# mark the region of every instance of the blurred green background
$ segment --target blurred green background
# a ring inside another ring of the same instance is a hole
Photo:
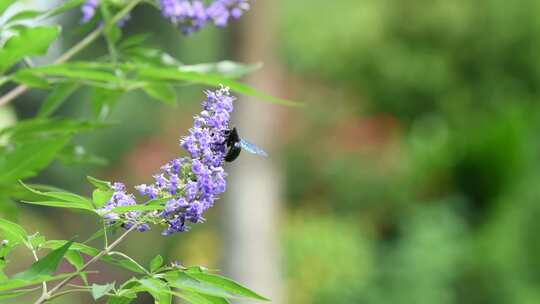
[[[275,118],[282,124],[271,152],[283,184],[282,210],[275,232],[279,237],[284,303],[307,304],[340,303],[540,303],[540,206],[540,2],[536,0],[445,0],[299,0],[274,2],[276,11],[249,11],[254,19],[270,13],[276,27],[272,51],[283,73],[280,96],[306,103],[303,109],[282,109]],[[182,87],[176,109],[153,102],[136,94],[126,95],[114,110],[114,127],[78,138],[88,149],[109,160],[108,165],[76,167],[55,164],[38,180],[87,194],[90,190],[81,186],[86,175],[125,182],[131,185],[147,182],[160,165],[178,153],[177,139],[188,131],[192,115],[199,110],[200,87]],[[188,64],[238,58],[239,48],[251,46],[235,44],[237,34],[248,22],[238,23],[226,30],[207,28],[192,37],[184,37],[148,6],[136,10],[126,28],[127,33],[153,32],[149,43],[162,48]],[[188,233],[163,238],[157,230],[131,238],[124,248],[145,262],[158,253],[187,265],[200,264],[213,268],[222,268],[222,239],[223,205],[230,202],[223,200],[207,215],[208,223],[196,226]],[[20,205],[16,217],[32,231],[41,230],[49,239],[91,234],[96,224],[92,218],[70,212]],[[18,117],[33,115],[43,95],[38,92],[21,98],[15,105]],[[63,115],[82,116],[89,111],[88,94],[78,94],[62,110]],[[88,59],[104,52],[103,44],[85,53]],[[102,271],[112,278],[122,277],[123,273],[103,267]],[[61,22],[76,24],[77,13]],[[255,73],[263,76],[267,66]]]

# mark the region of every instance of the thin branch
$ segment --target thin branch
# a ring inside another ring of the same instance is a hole
[[[98,38],[103,32],[103,26],[100,26],[79,42],[54,61],[53,64],[60,64],[65,62],[84,49]],[[25,85],[19,85],[0,98],[0,106],[4,105],[10,102],[27,91],[29,87]],[[126,15],[138,4],[144,0],[134,0],[128,4],[118,13],[112,18],[112,22],[116,23]]]
[[[133,259],[125,254],[121,252],[116,251],[112,251],[108,253],[110,254],[108,255],[117,255],[122,257],[132,262],[133,263],[146,274],[148,275],[152,275],[151,274],[148,270],[138,263]]]
[[[47,284],[46,282],[42,282],[42,295],[48,294],[47,293]],[[38,258],[36,250],[32,248],[32,251],[31,249],[34,258],[37,263],[39,260],[39,258]]]
[[[83,272],[92,264],[97,261],[102,257],[107,254],[121,242],[125,239],[127,235],[137,227],[135,224],[126,231],[112,243],[82,266],[79,272]],[[41,296],[34,304],[41,304],[47,301],[54,296],[57,291],[67,284],[77,276],[77,274],[73,274],[62,281],[52,288],[48,293]]]

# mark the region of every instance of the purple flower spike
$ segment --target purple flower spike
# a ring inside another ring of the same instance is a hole
[[[190,156],[173,159],[161,167],[161,171],[154,175],[154,183],[149,185],[143,184],[134,187],[140,194],[157,203],[162,209],[154,211],[144,212],[139,211],[113,212],[115,208],[119,207],[137,205],[133,195],[126,193],[126,186],[121,183],[115,183],[109,186],[114,191],[108,202],[99,210],[108,224],[122,222],[124,228],[128,229],[136,223],[138,231],[145,231],[149,229],[148,223],[163,224],[167,227],[161,234],[168,235],[177,232],[189,231],[189,224],[204,222],[204,212],[209,209],[226,189],[226,180],[227,174],[223,168],[227,150],[225,144],[225,133],[230,130],[230,114],[233,109],[234,97],[230,96],[228,88],[222,87],[215,91],[206,91],[206,98],[202,103],[202,112],[194,117],[194,126],[189,130],[189,134],[180,140],[180,145]]]
[[[204,221],[203,214],[226,189],[226,174],[223,167],[226,152],[224,132],[229,130],[230,113],[233,109],[234,97],[230,96],[229,89],[222,86],[219,90],[206,92],[206,99],[202,103],[203,108],[200,114],[194,117],[194,125],[189,131],[189,135],[180,139],[180,145],[190,156],[172,160],[162,166],[159,174],[154,175],[155,182],[151,185],[140,185],[135,188],[143,195],[151,199],[156,198],[171,198],[165,203],[164,210],[159,213],[160,220],[168,226],[161,234],[169,235],[175,232],[181,232],[189,230],[188,223],[198,223]],[[162,2],[175,2],[171,0]],[[169,10],[173,10],[173,6]]]
[[[220,27],[226,26],[231,18],[238,19],[249,9],[249,4],[247,0],[216,0],[207,7],[205,7],[202,1],[196,0],[159,0],[160,4],[162,15],[173,23],[177,25],[184,34],[189,35],[199,30],[209,21]]]

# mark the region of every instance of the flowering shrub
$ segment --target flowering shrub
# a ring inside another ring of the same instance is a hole
[[[146,268],[124,253],[114,250],[134,229],[143,232],[161,225],[163,235],[187,231],[190,225],[204,221],[203,215],[226,190],[226,173],[222,167],[228,150],[226,142],[234,99],[229,91],[255,96],[273,103],[295,105],[290,101],[268,96],[233,79],[253,70],[253,66],[230,62],[186,66],[166,53],[148,46],[142,35],[123,37],[122,25],[129,21],[130,12],[139,5],[156,8],[185,34],[192,34],[208,23],[222,28],[232,20],[240,18],[249,8],[247,0],[216,0],[210,3],[182,0],[69,0],[46,11],[23,10],[12,0],[0,0],[0,85],[10,86],[11,90],[0,97],[0,107],[4,107],[29,90],[38,88],[50,91],[34,117],[0,126],[0,213],[10,201],[60,208],[77,209],[97,215],[104,227],[87,241],[48,240],[39,233],[28,234],[23,227],[5,218],[0,218],[0,299],[34,297],[36,303],[43,303],[69,293],[88,292],[96,299],[108,297],[107,303],[130,303],[141,293],[149,293],[157,303],[170,303],[175,296],[191,303],[227,303],[228,298],[266,299],[241,285],[198,266],[185,267],[176,262],[167,265],[158,254]],[[115,99],[130,91],[142,90],[152,99],[168,104],[175,103],[177,83],[203,84],[219,88],[206,93],[201,112],[194,117],[193,128],[178,142],[188,155],[168,161],[154,177],[152,183],[135,187],[143,199],[138,200],[120,181],[113,183],[89,177],[95,188],[90,198],[48,186],[31,184],[26,180],[37,175],[53,161],[57,159],[67,163],[93,162],[97,158],[84,148],[71,142],[74,135],[101,127],[114,106]],[[42,21],[73,9],[80,9],[82,26],[92,25],[94,29],[50,64],[38,66],[33,64],[31,57],[46,54],[49,47],[61,33],[59,25],[43,25]],[[52,116],[74,92],[89,89],[92,95],[94,113],[85,120]],[[89,281],[87,276],[95,262],[104,262],[132,271],[136,276],[123,283],[97,284]],[[17,246],[28,249],[36,261],[25,270],[17,273],[5,273],[6,265],[15,257],[11,254]],[[103,36],[109,52],[92,61],[72,61],[73,57]],[[75,272],[57,273],[58,265],[64,259],[75,267]],[[99,238],[103,239],[103,248],[91,247],[88,242]],[[83,286],[69,284],[75,277],[81,277]]]

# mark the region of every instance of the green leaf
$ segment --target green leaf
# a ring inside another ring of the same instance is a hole
[[[92,200],[96,208],[100,208],[104,206],[111,198],[114,192],[115,191],[109,190],[95,189],[92,196]]]
[[[139,33],[141,34],[136,34],[127,36],[125,39],[120,42],[119,47],[121,49],[125,49],[140,45],[146,41],[149,38],[150,34],[148,33]]]
[[[17,73],[14,75],[10,76],[10,79],[15,82],[26,85],[33,88],[37,88],[48,89],[50,86],[48,79],[29,73]]]
[[[101,180],[91,176],[87,176],[88,181],[93,185],[99,189],[104,191],[111,190],[111,183],[108,181]]]
[[[70,249],[66,254],[65,257],[68,262],[75,267],[76,270],[80,270],[83,266],[84,264],[84,260],[78,251]]]
[[[71,276],[75,274],[81,274],[79,273],[66,273],[61,275],[53,276],[43,276],[43,275],[30,278],[26,280],[22,279],[13,278],[0,284],[0,291],[4,291],[22,288],[34,285],[41,284],[42,282],[46,282],[60,280]]]
[[[16,241],[24,244],[30,247],[30,245],[26,231],[19,225],[17,224],[2,218],[0,218],[0,230],[4,231],[4,237],[9,240],[12,241]]]
[[[13,150],[0,154],[0,184],[8,184],[16,182],[18,180],[27,178],[36,175],[37,172],[49,165],[49,164],[68,141],[69,137],[56,137],[58,138],[36,140],[15,145]]]
[[[42,14],[43,14],[43,12],[34,10],[24,10],[15,14],[8,19],[5,23],[7,25],[8,25],[13,22],[21,20],[30,19],[32,19]]]
[[[119,90],[112,90],[100,88],[92,88],[91,97],[92,111],[96,119],[100,121],[105,121],[109,117],[116,102],[122,94],[123,92]]]
[[[290,106],[303,106],[300,103],[279,98],[267,95],[256,90],[248,86],[235,81],[229,78],[215,74],[183,71],[181,69],[164,67],[138,67],[139,76],[148,79],[174,81],[186,81],[194,83],[216,86],[222,84],[229,87],[234,91],[248,96],[252,96],[272,103]]]
[[[170,292],[170,288],[168,287],[166,283],[158,279],[152,278],[147,278],[139,280],[139,281],[143,289],[151,294],[155,300],[156,303],[163,304],[170,304],[172,299]]]
[[[79,251],[71,249],[66,253],[65,257],[68,262],[78,271],[82,268],[84,264],[84,260]],[[80,276],[83,281],[87,286],[88,284],[88,280],[86,274],[87,273],[81,272]]]
[[[0,154],[0,184],[8,184],[16,182],[17,180],[27,178],[36,175],[37,172],[49,165],[56,155],[64,146],[68,141],[68,137],[59,137],[59,138],[39,140],[15,145],[13,149]],[[39,150],[39,154],[35,152]]]
[[[12,291],[0,292],[0,299],[6,299],[18,297],[32,292],[37,290],[41,287],[35,287],[37,288],[25,289]]]
[[[163,264],[163,259],[161,255],[157,255],[150,261],[150,265],[149,265],[151,273],[152,272],[153,272],[160,268]]]
[[[199,281],[187,274],[179,271],[171,272],[165,274],[164,278],[168,281],[171,286],[182,290],[214,296],[218,297],[229,298],[235,297],[234,295],[222,289],[206,283]]]
[[[48,96],[40,108],[36,116],[39,118],[43,118],[49,116],[61,106],[67,99],[71,95],[79,88],[79,85],[75,83],[67,83],[63,84],[59,84]]]
[[[93,300],[97,300],[105,295],[114,288],[115,284],[115,282],[114,282],[103,285],[96,284],[92,284],[91,291],[92,297],[95,299]]]
[[[243,64],[231,61],[221,61],[214,63],[206,63],[191,65],[180,65],[179,68],[181,71],[188,72],[211,73],[233,78],[239,78],[255,71],[262,67],[262,63],[254,64]]]
[[[87,255],[92,256],[99,254],[99,250],[90,246],[81,243],[73,242],[70,248],[70,250],[74,250]],[[44,243],[42,247],[44,248],[57,249],[67,244],[68,243],[67,241],[59,240],[49,240]]]
[[[107,124],[88,121],[82,121],[67,119],[28,119],[19,122],[15,125],[11,127],[0,130],[0,135],[8,135],[10,141],[23,141],[27,140],[30,141],[48,139],[52,137],[56,137],[76,134],[81,132],[93,130],[107,126]]]
[[[101,66],[97,64],[77,63],[68,63],[28,68],[17,71],[16,75],[21,74],[30,74],[41,77],[63,78],[67,80],[83,80],[103,83],[120,85],[120,79],[110,70],[111,66],[107,66],[106,69],[101,69]]]
[[[128,304],[130,303],[135,299],[133,298],[123,296],[110,296],[107,301],[107,304]]]
[[[27,56],[45,55],[49,46],[57,37],[60,32],[60,27],[52,26],[40,26],[42,27],[22,28],[18,33],[18,34],[7,41],[3,48],[0,49],[0,69],[0,73],[5,71],[20,60]]]
[[[184,290],[183,290],[179,292],[172,292],[173,295],[181,298],[193,304],[229,304],[229,303],[225,298],[212,296],[188,291]]]
[[[166,207],[159,205],[143,205],[137,204],[139,205],[133,205],[117,207],[110,210],[109,212],[122,213],[128,212],[131,211],[149,211],[162,210]]]
[[[16,0],[0,0],[0,15],[4,13],[7,8],[13,4]]]
[[[239,296],[259,300],[269,301],[270,300],[260,295],[236,282],[232,280],[225,277],[213,274],[205,273],[190,273],[190,276],[202,282],[215,286],[233,294]]]
[[[21,181],[20,183],[27,189],[32,192],[39,195],[54,199],[56,200],[51,201],[43,201],[35,202],[23,201],[21,202],[32,204],[50,206],[55,207],[70,208],[87,210],[94,211],[94,207],[89,199],[72,193],[66,192],[58,192],[54,191],[48,192],[43,192],[33,189],[25,184]]]
[[[61,14],[67,11],[77,7],[83,4],[86,0],[67,0],[69,1],[64,1],[64,3],[51,10],[46,13],[44,17],[46,18],[55,16],[59,14]]]
[[[148,84],[144,86],[143,90],[145,91],[147,95],[169,105],[176,105],[176,99],[177,97],[176,92],[172,86],[167,84],[153,83],[152,84]]]
[[[145,272],[139,268],[137,264],[130,260],[116,255],[112,256],[104,255],[106,256],[102,256],[100,260],[110,264],[118,266],[126,269],[136,273],[145,274]],[[87,255],[92,256],[96,256],[100,251],[100,250],[84,244],[74,242],[71,249],[76,250]],[[60,241],[57,240],[53,241],[48,241],[42,246],[45,248],[57,248],[65,244],[65,241]]]
[[[269,300],[264,297],[229,279],[221,276],[205,273],[198,273],[194,272],[189,274],[183,272],[176,271],[165,274],[165,279],[173,286],[180,289],[213,296],[225,298],[232,298],[241,297],[259,300]]]
[[[31,201],[33,202],[27,201],[20,201],[23,203],[35,205],[63,208],[74,209],[79,209],[83,210],[94,211],[93,208],[89,208],[88,206],[64,201]]]
[[[36,277],[43,276],[47,276],[53,274],[56,270],[60,262],[66,253],[73,242],[69,241],[61,247],[52,251],[44,257],[32,264],[30,268],[13,276],[13,279],[30,280]]]

